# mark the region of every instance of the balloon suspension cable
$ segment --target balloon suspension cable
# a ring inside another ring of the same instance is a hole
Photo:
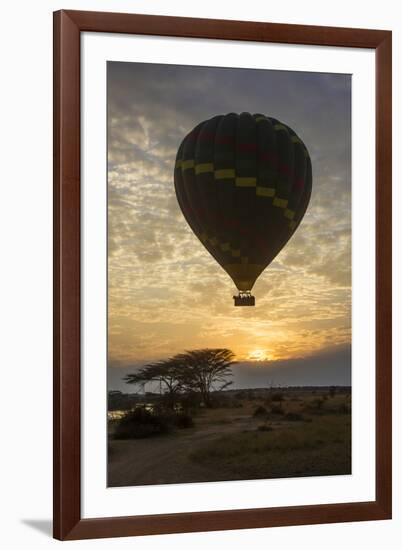
[[[239,291],[239,293],[237,296],[233,296],[235,306],[255,306],[255,297],[251,295],[251,291]]]

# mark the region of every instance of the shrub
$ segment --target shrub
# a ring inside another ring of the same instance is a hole
[[[188,392],[188,393],[180,395],[177,402],[178,407],[183,411],[194,415],[200,407],[201,399],[199,395],[194,392]]]
[[[304,420],[304,416],[300,413],[294,412],[289,412],[285,414],[285,419],[289,421],[302,421]]]
[[[283,393],[279,392],[276,393],[275,393],[271,396],[271,400],[275,402],[280,402],[284,401],[284,397]]]
[[[281,405],[275,405],[271,407],[271,411],[270,412],[275,415],[283,415],[285,414],[283,409]]]
[[[268,414],[268,412],[265,407],[260,405],[254,410],[253,417],[255,417],[264,416]]]
[[[142,407],[138,407],[121,418],[116,427],[114,434],[114,439],[133,439],[144,438],[165,433],[169,431],[169,425],[168,418],[162,414],[156,414],[149,411]]]
[[[190,428],[194,426],[193,418],[188,414],[184,413],[177,414],[174,420],[176,426],[181,429],[185,429]]]
[[[273,431],[273,427],[267,424],[262,424],[257,427],[258,432],[259,431],[266,432]]]

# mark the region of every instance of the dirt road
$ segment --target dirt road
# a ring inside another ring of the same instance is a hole
[[[132,440],[111,440],[110,447],[108,478],[108,486],[132,486],[137,485],[213,481],[223,480],[216,477],[216,472],[211,472],[210,468],[194,462],[188,458],[188,454],[196,448],[198,444],[207,441],[211,441],[223,435],[249,429],[255,429],[256,421],[248,415],[237,417],[234,422],[218,423],[214,425],[199,425],[195,428],[177,431],[173,434],[152,438]]]

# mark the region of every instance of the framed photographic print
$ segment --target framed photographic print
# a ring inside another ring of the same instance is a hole
[[[391,518],[391,32],[385,31],[62,10],[54,14],[54,537],[73,539],[385,519]]]

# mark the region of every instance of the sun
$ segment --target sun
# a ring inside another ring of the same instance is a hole
[[[252,361],[265,361],[270,359],[269,355],[267,351],[268,350],[258,349],[251,351],[246,358]]]

